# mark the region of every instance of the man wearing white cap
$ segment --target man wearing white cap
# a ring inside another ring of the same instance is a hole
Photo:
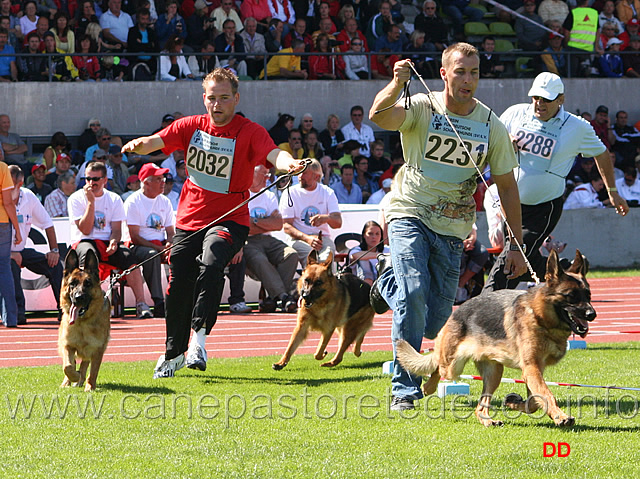
[[[517,104],[507,109],[500,118],[507,128],[518,150],[520,163],[514,172],[518,185],[522,211],[522,229],[527,258],[539,278],[544,279],[546,264],[539,251],[540,246],[551,233],[560,219],[563,201],[562,197],[565,187],[565,180],[578,154],[588,157],[595,157],[597,166],[607,188],[609,198],[617,213],[623,216],[628,212],[628,204],[617,193],[609,152],[587,121],[564,110],[564,86],[560,76],[545,71],[536,77],[528,94],[533,101],[529,104]],[[530,279],[529,274],[508,280],[503,270],[510,245],[508,240],[491,271],[484,288],[488,291],[516,287],[519,282]]]
[[[613,37],[608,40],[606,47],[606,53],[599,58],[601,73],[602,71],[602,76],[614,78],[623,76],[624,71],[622,58],[619,52],[622,44],[623,44],[622,40],[615,37]]]

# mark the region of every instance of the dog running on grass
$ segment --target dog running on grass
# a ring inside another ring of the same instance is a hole
[[[316,250],[312,250],[309,255],[307,265],[298,282],[298,291],[300,296],[297,318],[297,323],[282,359],[273,365],[273,369],[279,370],[285,367],[296,350],[305,339],[310,329],[320,331],[322,335],[316,350],[315,359],[322,360],[327,354],[326,348],[333,334],[334,330],[338,329],[339,337],[338,350],[332,360],[321,364],[325,367],[332,367],[340,363],[347,348],[355,342],[353,352],[356,357],[361,356],[361,346],[365,335],[372,325],[375,313],[369,302],[370,286],[353,274],[334,275],[332,271],[333,254],[330,253],[325,262],[319,263]]]
[[[586,280],[587,262],[578,250],[571,266],[565,271],[560,267],[557,252],[552,249],[547,262],[546,282],[527,291],[501,290],[482,294],[464,303],[451,316],[436,338],[434,352],[423,357],[408,342],[400,340],[396,344],[398,361],[407,371],[422,376],[431,375],[423,387],[425,395],[434,394],[439,378],[453,380],[458,378],[468,360],[473,359],[483,380],[482,395],[475,411],[476,417],[485,427],[502,425],[501,421],[492,420],[489,416],[490,401],[501,380],[504,366],[520,369],[527,388],[527,400],[516,394],[508,394],[504,404],[512,409],[531,414],[542,407],[557,426],[572,426],[576,420],[561,410],[543,378],[545,368],[560,361],[566,352],[567,339],[572,332],[582,337],[587,335],[590,321],[595,319],[596,313],[590,302],[591,298],[590,288]]]
[[[110,304],[100,286],[98,259],[92,250],[87,253],[84,267],[80,269],[78,256],[75,250],[71,249],[65,259],[65,265],[60,302],[63,314],[59,330],[58,349],[63,362],[64,379],[60,387],[67,387],[73,384],[79,388],[84,384],[88,367],[91,366],[85,391],[95,391],[97,377],[110,335]],[[80,369],[76,371],[76,356],[81,359]]]

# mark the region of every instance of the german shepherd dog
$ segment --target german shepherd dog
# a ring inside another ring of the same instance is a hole
[[[398,361],[407,371],[422,376],[431,375],[423,387],[425,395],[434,394],[440,378],[454,380],[458,378],[468,360],[473,359],[483,380],[482,395],[474,413],[483,426],[500,426],[503,422],[492,420],[489,415],[490,401],[501,380],[504,366],[522,370],[522,377],[526,384],[527,401],[517,394],[506,395],[505,405],[512,409],[531,414],[542,407],[557,426],[572,427],[575,421],[558,407],[556,400],[543,379],[545,367],[558,363],[565,354],[567,340],[572,332],[582,337],[587,335],[590,321],[595,319],[596,313],[590,302],[591,296],[589,286],[586,280],[587,262],[578,250],[571,266],[565,271],[561,268],[556,251],[552,250],[547,262],[546,282],[527,291],[501,290],[479,295],[461,305],[450,317],[436,338],[434,352],[425,356],[419,354],[404,340],[396,343]]]
[[[60,301],[63,314],[59,330],[58,349],[63,363],[64,379],[60,387],[67,387],[73,384],[79,388],[84,384],[89,363],[91,367],[89,375],[84,391],[95,391],[97,377],[110,335],[110,304],[100,286],[98,259],[91,250],[86,255],[84,268],[80,269],[78,256],[75,250],[71,249],[65,259],[65,266]],[[76,371],[76,356],[81,359],[80,370]]]
[[[347,348],[355,342],[353,352],[356,357],[361,356],[361,346],[365,335],[372,325],[375,313],[369,302],[370,286],[353,274],[334,275],[332,271],[333,254],[330,253],[325,262],[319,263],[316,250],[312,250],[308,257],[308,263],[298,282],[299,301],[296,327],[293,331],[288,345],[281,359],[271,367],[276,370],[280,370],[286,366],[294,353],[306,337],[310,329],[320,331],[322,335],[316,350],[315,359],[322,360],[327,354],[326,348],[333,334],[334,330],[338,329],[339,337],[338,350],[332,360],[322,364],[323,367],[333,367],[340,363]]]

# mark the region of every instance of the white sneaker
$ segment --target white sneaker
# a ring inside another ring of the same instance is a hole
[[[164,354],[159,357],[158,361],[154,370],[153,379],[163,378],[167,378],[174,377],[176,371],[184,367],[185,363],[185,359],[183,354],[180,355],[173,359],[169,360],[165,360],[165,356]]]
[[[236,303],[232,305],[230,305],[230,312],[236,314],[241,314],[248,313],[252,312],[252,308],[250,307],[243,301],[243,302]]]
[[[197,344],[193,343],[190,347],[187,354],[186,361],[186,367],[192,369],[197,369],[201,371],[205,371],[207,364],[207,353],[205,349],[201,347]]]
[[[139,302],[136,306],[137,318],[140,319],[148,319],[153,318],[153,314],[151,311],[149,306],[144,302]]]

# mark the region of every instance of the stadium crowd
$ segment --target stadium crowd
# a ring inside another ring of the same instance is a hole
[[[395,62],[406,57],[412,59],[419,73],[428,78],[437,78],[441,52],[450,44],[464,40],[482,47],[482,77],[488,78],[550,71],[561,76],[640,77],[640,0],[502,0],[503,9],[481,0],[243,0],[107,0],[99,1],[29,0],[0,0],[0,81],[175,81],[202,78],[217,65],[231,69],[243,79],[391,79]],[[524,52],[519,63],[500,55],[505,52]]]

